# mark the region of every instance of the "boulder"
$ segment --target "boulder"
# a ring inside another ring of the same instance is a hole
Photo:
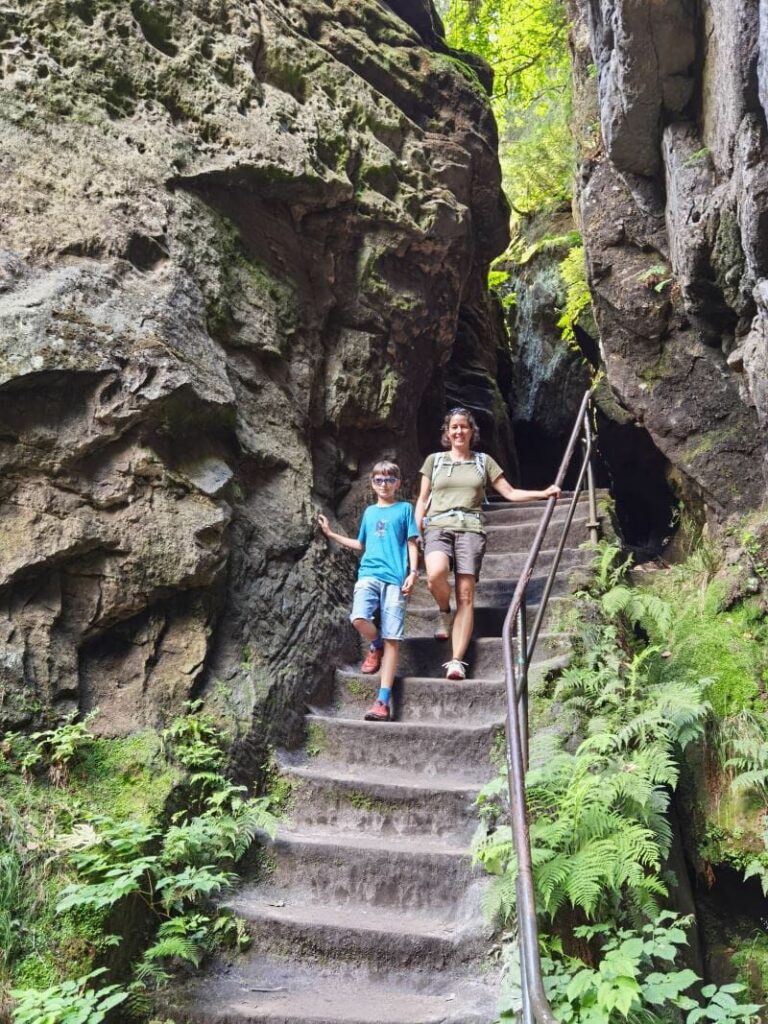
[[[0,518],[7,539],[0,571],[4,653],[0,666],[0,721],[18,725],[98,705],[97,729],[116,734],[163,723],[199,692],[239,731],[242,763],[255,761],[266,737],[260,719],[267,705],[276,733],[298,721],[312,681],[327,674],[346,616],[354,559],[330,548],[314,527],[321,509],[352,530],[370,495],[366,472],[378,457],[398,458],[410,488],[421,458],[416,411],[423,402],[445,402],[439,383],[449,361],[478,375],[482,410],[504,416],[495,381],[497,340],[482,327],[454,353],[458,323],[493,324],[485,283],[488,262],[507,245],[507,208],[500,189],[495,127],[479,70],[448,50],[432,4],[306,0],[179,4],[10,0],[3,9],[2,92],[3,250],[0,254]],[[496,441],[502,456],[513,457],[508,423],[500,422]]]

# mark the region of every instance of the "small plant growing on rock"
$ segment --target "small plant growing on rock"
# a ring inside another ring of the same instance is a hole
[[[70,766],[85,749],[92,744],[94,738],[89,729],[89,725],[99,711],[95,709],[79,722],[74,721],[74,715],[70,716],[64,724],[53,729],[32,733],[30,738],[36,745],[27,751],[22,758],[22,768],[26,776],[44,764],[47,768],[48,776],[54,787],[63,788],[68,783]]]
[[[674,279],[668,266],[662,263],[653,265],[644,271],[636,275],[636,279],[646,286],[648,289],[660,294],[673,284]]]

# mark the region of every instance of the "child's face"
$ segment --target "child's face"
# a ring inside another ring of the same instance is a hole
[[[387,498],[393,496],[400,484],[399,478],[387,473],[376,473],[371,479],[371,484],[373,492],[379,497]]]

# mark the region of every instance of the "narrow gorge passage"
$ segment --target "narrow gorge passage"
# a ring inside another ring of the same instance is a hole
[[[477,596],[475,637],[469,652],[470,678],[460,683],[437,677],[447,644],[432,640],[435,608],[423,583],[411,600],[395,700],[395,721],[369,724],[362,717],[374,691],[374,680],[347,666],[337,669],[332,703],[309,710],[305,747],[280,753],[281,772],[292,789],[287,819],[250,882],[236,892],[229,905],[247,921],[254,945],[240,958],[219,961],[184,993],[175,1010],[177,1018],[198,1024],[336,1024],[490,1024],[496,1017],[498,974],[492,931],[480,912],[484,873],[470,864],[469,847],[477,821],[474,802],[482,785],[494,776],[493,757],[501,757],[505,701],[500,633],[504,615],[543,511],[541,502],[512,506],[495,502],[489,511],[488,548]],[[587,499],[579,503],[531,671],[532,688],[568,661],[568,638],[556,628],[573,587],[570,577],[575,567],[588,565],[593,553],[579,546],[587,538]],[[559,500],[529,592],[534,602],[541,591],[565,513],[566,498]]]

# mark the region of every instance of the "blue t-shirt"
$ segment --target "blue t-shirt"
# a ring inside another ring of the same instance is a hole
[[[358,539],[365,547],[359,567],[358,578],[372,577],[381,581],[402,586],[409,571],[407,539],[419,537],[410,502],[397,502],[390,506],[373,505],[368,507],[362,516]]]

